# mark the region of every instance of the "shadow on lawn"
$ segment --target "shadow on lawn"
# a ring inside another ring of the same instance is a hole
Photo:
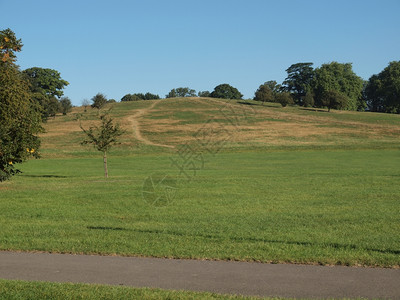
[[[56,175],[28,175],[22,174],[18,176],[20,176],[34,178],[68,178],[68,176]]]
[[[101,226],[87,226],[87,229],[96,230],[110,230],[119,231],[128,230],[128,229],[120,227]]]
[[[314,108],[305,108],[303,107],[298,109],[309,111],[318,112],[324,112],[328,113],[328,111],[326,110]]]
[[[310,246],[318,246],[326,248],[347,249],[363,249],[369,251],[377,252],[385,254],[393,254],[397,255],[400,254],[400,250],[386,249],[365,248],[351,244],[327,243],[317,243],[297,241],[271,240],[259,238],[251,237],[246,237],[222,236],[207,234],[188,234],[181,232],[174,232],[159,230],[135,229],[130,229],[119,227],[87,226],[88,229],[114,230],[119,231],[123,230],[126,231],[130,231],[142,233],[161,234],[179,236],[204,237],[205,238],[219,240],[229,240],[241,242],[254,242],[273,243],[293,245]]]
[[[271,108],[281,108],[281,106],[277,106],[266,104],[258,103],[254,103],[242,101],[238,101],[237,103],[239,104],[251,106],[259,106]]]

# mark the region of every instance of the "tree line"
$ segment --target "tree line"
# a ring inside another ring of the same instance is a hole
[[[323,64],[318,68],[312,68],[313,63],[297,63],[292,65],[286,70],[287,74],[287,78],[283,81],[282,85],[277,85],[276,82],[268,82],[260,86],[256,93],[255,99],[263,101],[266,99],[273,102],[275,93],[284,92],[290,93],[294,103],[301,106],[325,107],[337,109],[381,112],[394,113],[400,113],[400,61],[395,61],[390,63],[383,71],[376,75],[371,76],[367,82],[353,72],[351,63],[342,63],[334,62]]]
[[[287,70],[287,78],[279,85],[274,79],[261,84],[255,92],[254,100],[263,102],[277,102],[284,106],[291,104],[308,107],[326,108],[330,109],[351,110],[393,113],[400,113],[400,61],[394,61],[378,74],[371,76],[369,80],[364,80],[353,71],[351,63],[342,63],[334,62],[323,64],[314,70],[312,62],[292,64]],[[188,87],[173,88],[165,97],[169,98],[180,97],[208,97],[228,99],[242,99],[242,95],[237,88],[225,83],[215,87],[213,91],[196,91]],[[148,97],[141,94],[127,94],[120,101],[133,101],[138,100],[161,99],[158,95],[147,93]]]

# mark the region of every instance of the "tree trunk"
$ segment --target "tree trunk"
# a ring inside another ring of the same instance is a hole
[[[107,161],[107,156],[106,151],[104,151],[103,156],[104,168],[104,172],[105,178],[108,178],[108,174]]]

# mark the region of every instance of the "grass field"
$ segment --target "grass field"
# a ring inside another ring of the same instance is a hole
[[[144,101],[116,104],[111,113],[128,130],[121,143],[110,153],[109,162],[110,179],[103,179],[101,154],[78,144],[82,137],[76,116],[84,110],[78,107],[68,116],[59,116],[46,124],[47,132],[43,137],[42,159],[30,161],[22,166],[24,173],[0,185],[0,249],[84,253],[233,260],[400,267],[400,188],[400,116],[370,113],[307,110],[295,107],[281,108],[274,104],[261,105],[252,101],[232,101],[230,105],[210,99],[173,99],[160,101],[151,109],[147,109],[154,101]],[[141,197],[145,179],[155,173],[177,179],[170,205],[157,207]],[[196,168],[186,169],[186,175],[170,162],[188,157],[187,149],[196,149]],[[83,127],[94,121],[95,112],[91,110],[82,117]],[[142,109],[138,122],[141,127],[133,129],[130,117]],[[205,133],[214,137],[199,146],[199,136]],[[141,132],[144,140],[137,140],[137,129]],[[165,146],[153,146],[150,142]]]
[[[200,299],[240,300],[265,299],[279,299],[277,298],[269,298],[247,297],[224,295],[200,292],[176,291],[170,291],[157,289],[141,288],[135,288],[115,286],[80,284],[62,283],[36,282],[16,281],[0,280],[0,300],[13,299],[32,299],[45,300],[64,299],[62,300],[73,299],[95,300],[102,299],[143,299],[148,300],[157,299],[175,299],[179,300]]]

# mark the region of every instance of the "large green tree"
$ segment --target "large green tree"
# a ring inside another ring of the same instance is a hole
[[[36,94],[36,92],[50,96],[55,96],[59,98],[63,96],[64,93],[63,90],[69,83],[61,78],[61,74],[57,71],[52,69],[46,68],[33,67],[25,70],[23,72],[29,79],[32,85],[32,92]]]
[[[313,81],[315,100],[315,105],[321,107],[326,106],[324,103],[326,98],[332,98],[332,92],[335,92],[335,95],[341,95],[347,98],[346,104],[344,106],[340,105],[339,108],[347,110],[355,110],[365,108],[365,103],[362,96],[363,84],[363,79],[356,75],[352,69],[352,63],[343,63],[333,62],[328,64],[324,64],[315,70],[315,77]]]
[[[21,163],[30,157],[39,157],[39,153],[40,141],[38,135],[43,129],[41,125],[41,118],[38,105],[32,100],[29,84],[25,77],[20,72],[19,67],[15,64],[16,56],[16,52],[20,51],[22,47],[21,40],[16,38],[15,34],[9,28],[0,32],[0,181],[3,181],[20,172],[16,165]]]
[[[400,61],[394,61],[389,63],[389,64],[383,71],[376,75],[371,76],[365,89],[365,94],[369,108],[373,111],[382,112],[396,113],[400,113]]]
[[[304,103],[304,98],[307,92],[310,88],[315,74],[313,67],[312,68],[313,63],[309,62],[305,63],[300,63],[292,64],[286,71],[288,75],[283,84],[286,91],[292,94],[296,104],[303,105]]]
[[[243,95],[241,94],[237,88],[231,86],[231,85],[224,83],[226,84],[221,84],[215,87],[213,91],[210,95],[210,97],[216,98],[229,99],[242,99]]]
[[[61,76],[59,72],[55,70],[46,68],[33,67],[23,71],[23,74],[29,79],[30,83],[30,88],[33,95],[33,100],[37,101],[42,108],[42,116],[45,120],[49,117],[54,116],[60,110],[60,106],[58,102],[59,98],[63,96],[63,90],[69,83],[61,78]]]

